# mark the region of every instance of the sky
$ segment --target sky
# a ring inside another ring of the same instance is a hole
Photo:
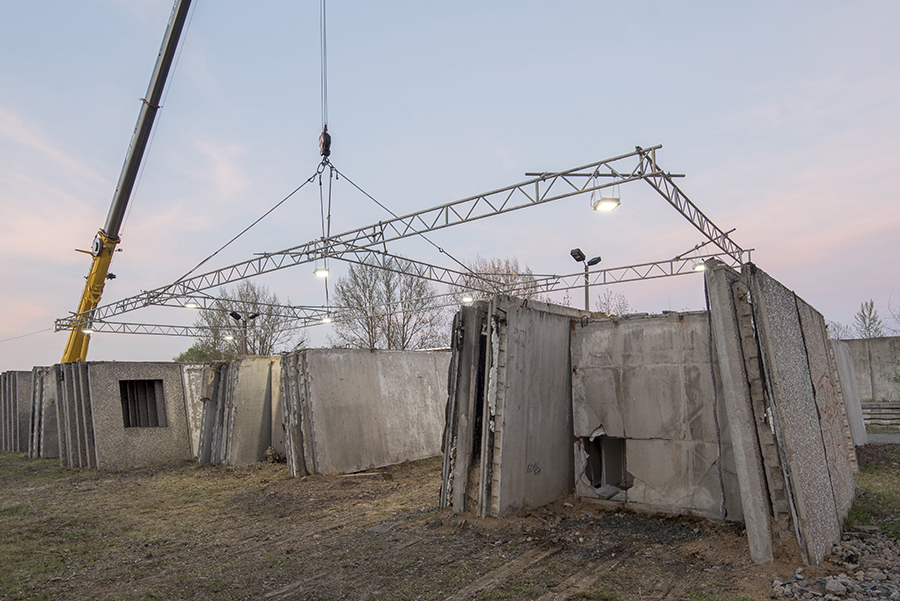
[[[890,306],[900,307],[900,35],[900,4],[893,1],[630,2],[462,1],[447,3],[342,0],[327,2],[328,115],[333,164],[364,191],[400,215],[524,181],[526,172],[563,170],[661,143],[656,159],[664,170],[685,175],[677,184],[709,218],[752,254],[752,260],[832,320],[850,324],[862,301],[871,299],[887,323]],[[53,321],[76,309],[90,261],[83,253],[105,220],[172,6],[171,0],[37,0],[0,6],[0,232],[0,372],[59,362],[67,334],[52,332]],[[175,281],[315,173],[322,119],[319,1],[195,0],[128,214],[103,301],[111,302]],[[607,268],[673,258],[705,239],[644,182],[622,186],[622,205],[612,214],[596,214],[583,195],[434,232],[431,240],[461,262],[481,257],[514,257],[537,273],[578,273],[568,250],[579,247]],[[206,265],[214,269],[321,237],[318,188],[309,185]],[[704,309],[700,275],[616,285],[637,312]],[[191,345],[190,338],[95,333],[88,359],[167,361]],[[389,215],[341,179],[334,183],[332,234],[375,223]],[[323,306],[325,289],[307,264],[257,279],[285,302]],[[188,309],[154,308],[117,317],[139,323],[190,324],[196,316]],[[392,245],[390,251],[444,267],[453,263],[423,241],[409,240]],[[310,344],[326,344],[329,325],[310,328]],[[347,267],[333,261],[333,280]]]

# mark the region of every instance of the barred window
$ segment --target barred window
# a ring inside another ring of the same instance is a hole
[[[162,380],[119,380],[124,428],[147,427],[167,427],[166,406]]]

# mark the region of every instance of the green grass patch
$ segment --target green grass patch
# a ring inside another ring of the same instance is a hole
[[[878,526],[891,536],[900,536],[900,477],[900,445],[867,445],[856,450],[861,471],[856,475],[856,487],[863,492],[858,494],[845,521],[845,527],[851,528],[858,525],[871,525]]]

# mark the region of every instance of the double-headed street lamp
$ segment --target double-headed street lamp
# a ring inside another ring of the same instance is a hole
[[[596,265],[601,261],[601,257],[599,256],[586,260],[586,256],[579,247],[569,251],[574,260],[584,263],[584,267],[585,271],[584,276],[585,310],[590,312],[589,301],[589,267]]]
[[[242,327],[243,347],[243,354],[248,356],[249,352],[247,330],[247,323],[262,315],[259,313],[253,313],[245,317],[240,313],[233,311],[229,313],[232,318],[241,323]]]

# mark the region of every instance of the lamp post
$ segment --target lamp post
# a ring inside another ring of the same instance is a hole
[[[260,313],[253,313],[245,317],[241,314],[235,311],[228,313],[232,318],[241,323],[242,329],[242,337],[243,355],[249,355],[248,339],[247,332],[247,325],[249,321],[251,321],[260,316]]]
[[[601,261],[601,257],[599,256],[594,257],[589,260],[586,260],[586,255],[582,252],[580,248],[575,248],[570,251],[570,254],[575,261],[584,263],[584,278],[585,308],[586,311],[590,311],[589,304],[589,267],[597,264]]]

